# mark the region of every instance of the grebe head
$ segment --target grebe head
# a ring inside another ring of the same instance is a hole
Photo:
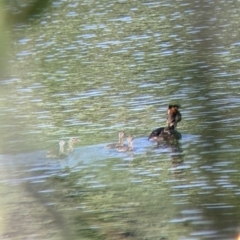
[[[127,141],[129,143],[127,144],[132,143],[133,137],[131,135],[127,137]]]
[[[119,139],[123,138],[125,134],[123,131],[120,131],[119,134]]]
[[[76,143],[80,142],[81,140],[78,138],[73,137],[69,139],[68,144],[72,146]]]
[[[180,106],[178,105],[169,105],[168,107],[167,116],[168,114],[167,119],[167,125],[168,127],[172,127],[173,126],[175,130],[177,126],[177,123],[181,121],[181,114],[179,110]]]

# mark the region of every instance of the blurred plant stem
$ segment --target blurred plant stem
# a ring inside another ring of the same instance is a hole
[[[46,7],[50,1],[48,0],[22,0],[22,1],[22,3],[18,3],[21,2],[21,1],[17,1],[15,0],[7,4],[10,6],[8,6],[8,10],[6,15],[7,19],[7,22],[14,24],[19,23],[25,23],[34,18],[34,17],[38,17],[38,16]]]
[[[11,31],[6,31],[10,29],[12,25],[22,23],[26,23],[32,20],[36,17],[39,17],[39,15],[46,7],[50,1],[48,0],[28,0],[18,1],[14,0],[12,1],[0,1],[0,79],[3,79],[6,75],[8,71],[7,70],[8,62],[7,58],[8,54],[8,44],[11,39]]]
[[[4,77],[6,73],[7,63],[7,45],[8,39],[6,31],[6,20],[4,8],[4,4],[1,0],[0,5],[0,79]]]

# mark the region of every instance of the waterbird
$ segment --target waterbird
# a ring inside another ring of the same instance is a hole
[[[123,140],[124,136],[124,132],[122,131],[120,132],[119,133],[119,142],[117,143],[111,143],[106,145],[105,148],[115,148],[123,146],[124,144]]]
[[[65,158],[72,152],[73,152],[75,143],[80,142],[80,139],[78,138],[70,138],[68,141],[68,145],[66,150],[66,141],[64,140],[60,140],[58,144],[58,150],[51,150],[47,151],[46,156],[46,158],[56,159],[60,159]]]
[[[178,105],[169,105],[168,108],[167,113],[167,117],[166,124],[167,122],[167,127],[161,127],[156,129],[152,131],[148,138],[148,140],[153,140],[159,142],[164,141],[168,141],[177,140],[181,139],[181,134],[176,130],[178,122],[180,122],[182,118],[179,110],[180,106]]]
[[[117,147],[117,151],[120,152],[124,152],[131,151],[135,150],[133,148],[133,141],[132,143],[133,137],[131,136],[132,135],[128,136],[127,140],[128,144],[127,146],[125,145]]]

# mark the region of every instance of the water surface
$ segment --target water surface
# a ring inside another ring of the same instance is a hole
[[[54,1],[37,16],[24,23],[12,25],[10,32],[12,40],[9,44],[8,76],[1,80],[0,153],[2,191],[14,206],[4,203],[10,213],[6,220],[14,228],[5,230],[3,236],[7,239],[25,239],[30,236],[36,239],[183,239],[236,239],[239,223],[239,143],[239,70],[238,63],[240,58],[238,21],[240,8],[238,2],[198,1],[155,2],[147,1],[67,1]],[[177,146],[156,145],[147,141],[147,137],[154,128],[165,125],[166,111],[168,103],[180,103],[183,119],[178,128],[184,137]],[[47,149],[58,146],[58,140],[79,137],[81,141],[69,157],[61,160],[44,158]],[[107,143],[117,141],[118,132],[123,130],[134,137],[134,152],[121,153],[103,148]],[[12,215],[24,220],[23,215],[29,216],[26,221],[18,221]],[[19,201],[22,192],[26,201]]]

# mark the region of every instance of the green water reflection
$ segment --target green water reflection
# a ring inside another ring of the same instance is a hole
[[[1,177],[4,186],[8,184],[12,187],[10,198],[15,207],[6,219],[11,223],[20,203],[21,211],[18,215],[21,220],[25,214],[30,217],[24,222],[15,220],[13,226],[19,227],[19,231],[6,233],[17,238],[28,221],[37,223],[43,220],[44,224],[29,225],[29,231],[22,232],[22,239],[35,231],[39,233],[39,239],[75,239],[186,239],[189,234],[191,239],[227,239],[235,236],[239,213],[239,132],[239,49],[240,33],[238,29],[239,3],[231,4],[209,1],[205,3],[178,1],[173,4],[168,1],[159,2],[131,1],[69,1],[52,1],[49,6],[42,10],[41,15],[11,26],[8,32],[12,39],[9,43],[7,75],[1,79],[0,114]],[[146,141],[147,136],[154,128],[165,125],[166,106],[174,102],[182,105],[181,111],[183,118],[177,129],[184,135],[179,146],[157,148]],[[72,156],[62,161],[45,159],[43,151],[57,146],[59,139],[67,139],[72,136],[80,137],[81,141]],[[117,141],[118,132],[123,130],[135,138],[135,152],[131,155],[123,155],[109,151],[102,152],[105,143]],[[23,194],[32,206],[17,200]],[[47,235],[43,234],[49,223],[51,227]],[[1,188],[4,197],[8,189]],[[49,214],[40,215],[44,211]]]

